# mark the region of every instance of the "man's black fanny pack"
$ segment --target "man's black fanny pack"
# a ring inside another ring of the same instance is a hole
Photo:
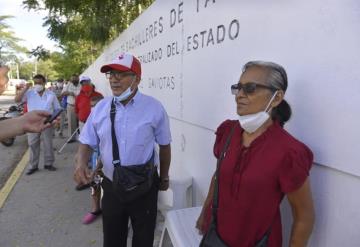
[[[116,109],[114,102],[112,100],[110,113],[111,125],[112,144],[113,160],[114,169],[113,176],[113,188],[114,192],[118,195],[119,200],[123,202],[130,202],[143,195],[149,191],[154,181],[154,175],[156,171],[156,167],[154,164],[154,151],[152,156],[148,162],[144,164],[123,166],[121,164],[118,145],[115,133],[114,123],[115,119]]]
[[[154,179],[154,174],[156,171],[156,167],[153,161],[154,153],[151,158],[146,164],[125,166],[119,165],[115,165],[113,175],[113,188],[114,192],[118,195],[119,200],[123,202],[130,202],[143,195],[151,189]]]

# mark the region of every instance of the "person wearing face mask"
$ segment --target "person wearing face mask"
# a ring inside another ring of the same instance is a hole
[[[58,100],[54,92],[50,90],[45,88],[46,80],[44,76],[40,74],[38,74],[33,77],[34,85],[31,89],[31,84],[26,84],[25,88],[18,93],[15,97],[15,102],[27,102],[28,112],[39,110],[46,111],[52,113],[56,110],[61,108]],[[43,142],[44,154],[44,168],[50,171],[55,171],[56,169],[53,165],[55,160],[54,156],[53,143],[53,126],[45,129],[39,133],[27,133],[28,141],[30,152],[29,168],[26,174],[30,175],[38,171],[38,167],[40,152],[40,144],[41,138]]]
[[[67,98],[67,107],[66,111],[67,113],[68,127],[68,131],[69,137],[73,135],[72,139],[67,142],[69,143],[76,142],[76,134],[74,134],[78,127],[78,121],[77,117],[75,113],[75,99],[77,95],[79,95],[81,89],[81,85],[79,82],[79,77],[77,74],[73,74],[70,79],[70,83],[64,85],[61,95],[61,97],[66,96]]]
[[[91,147],[98,146],[103,166],[102,171],[104,175],[101,185],[103,189],[102,208],[104,243],[104,247],[127,247],[128,222],[130,218],[133,231],[132,247],[153,247],[153,242],[157,211],[157,202],[158,190],[167,190],[169,186],[169,170],[171,155],[170,143],[171,139],[168,116],[164,108],[160,102],[152,97],[142,94],[138,88],[141,77],[141,64],[137,58],[129,54],[122,53],[110,63],[102,66],[100,71],[105,74],[109,82],[113,96],[106,97],[97,104],[91,112],[83,128],[79,139],[80,143],[76,157],[76,165],[74,173],[74,180],[85,184],[90,181],[90,172],[87,166],[88,160],[91,153]],[[143,193],[136,193],[136,197],[132,197],[132,188],[125,196],[117,190],[117,180],[121,183],[134,178],[129,171],[122,179],[117,172],[121,166],[129,170],[135,166],[142,171],[145,166],[152,172],[158,163],[160,167],[160,175],[157,171],[149,173],[152,177],[145,181],[152,181],[150,188],[146,187]],[[159,145],[159,156],[154,149],[155,145]]]
[[[298,247],[305,247],[313,229],[314,219],[314,210],[309,180],[309,173],[313,160],[313,154],[309,148],[289,134],[283,127],[285,123],[291,117],[291,108],[284,98],[288,83],[286,72],[282,66],[271,62],[251,61],[244,65],[242,74],[238,83],[231,86],[231,90],[235,97],[238,120],[226,120],[216,129],[216,140],[214,146],[214,154],[218,160],[218,168],[212,179],[207,197],[204,203],[202,211],[197,221],[196,226],[202,235],[207,233],[212,225],[212,215],[216,215],[216,227],[218,234],[226,246],[237,247],[258,246],[261,241],[266,242],[268,247],[277,247],[282,246],[282,229],[279,206],[285,195],[292,209],[293,221],[290,242],[287,246]],[[215,192],[218,204],[213,206]],[[216,214],[211,213],[211,208],[217,208]],[[205,243],[206,235],[203,239]]]

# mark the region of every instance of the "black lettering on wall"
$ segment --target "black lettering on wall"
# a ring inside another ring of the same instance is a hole
[[[219,25],[217,28],[217,43],[220,43],[224,41],[225,37],[225,26],[223,25]],[[222,35],[220,34],[222,31]]]
[[[170,12],[170,28],[174,27],[176,24],[177,23],[181,23],[183,20],[182,13],[183,15],[183,2],[180,2],[178,5],[177,12],[175,9],[171,9]]]
[[[236,19],[235,19],[230,23],[229,28],[229,37],[232,41],[233,40],[237,38],[239,33],[240,27],[239,21]]]
[[[163,18],[161,15],[159,18],[159,32],[162,33],[163,31],[163,23],[162,25]]]
[[[208,34],[207,45],[208,47],[209,43],[212,43],[214,46],[214,38],[212,33],[212,29],[210,27]]]
[[[233,19],[228,25],[220,24],[214,28],[210,28],[194,34],[186,36],[186,51],[189,52],[193,50],[197,50],[199,48],[205,48],[211,45],[215,45],[220,44],[226,41],[226,39],[230,40],[234,40],[238,38],[240,30],[240,25],[238,19]],[[216,28],[216,33],[215,31]]]
[[[208,3],[211,1],[211,0],[204,0],[206,1],[201,0],[197,0],[196,7],[196,12],[199,12],[200,10],[200,1],[205,4],[202,6],[205,8],[207,8]],[[212,0],[212,4],[213,2],[215,5],[215,0]]]

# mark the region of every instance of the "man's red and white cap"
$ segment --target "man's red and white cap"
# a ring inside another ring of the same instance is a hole
[[[125,72],[127,71],[131,71],[135,73],[140,79],[141,77],[141,65],[138,59],[132,55],[126,53],[122,53],[119,55],[110,63],[101,67],[100,72],[105,73],[111,70],[121,71]]]

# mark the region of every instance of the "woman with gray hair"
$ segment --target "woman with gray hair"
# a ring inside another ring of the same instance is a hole
[[[243,247],[263,246],[276,247],[282,246],[282,230],[279,206],[285,195],[292,209],[293,222],[289,246],[305,246],[311,234],[315,218],[311,191],[308,176],[313,160],[313,154],[307,146],[296,139],[283,129],[283,125],[288,121],[291,115],[291,109],[289,105],[283,98],[288,84],[286,72],[282,66],[271,62],[253,61],[247,63],[244,67],[239,82],[231,87],[232,95],[234,93],[239,120],[226,120],[217,128],[214,149],[214,153],[218,160],[217,170],[212,179],[207,197],[196,225],[200,232],[205,235],[201,246],[220,246]],[[222,245],[207,244],[207,238],[211,228],[215,228]]]

